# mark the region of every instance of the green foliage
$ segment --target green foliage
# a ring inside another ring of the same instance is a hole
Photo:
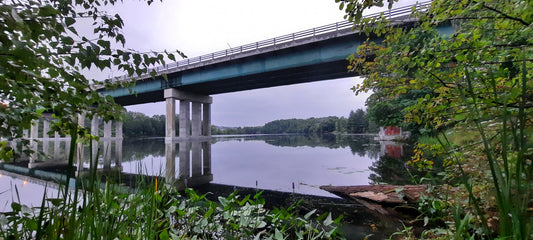
[[[509,239],[529,239],[533,237],[533,219],[530,207],[533,203],[533,170],[530,132],[532,128],[533,90],[532,74],[533,64],[533,4],[527,0],[489,1],[435,0],[428,12],[414,12],[418,20],[412,28],[395,27],[384,21],[364,29],[384,37],[383,44],[367,43],[358,50],[358,56],[354,55],[349,59],[352,64],[350,69],[359,71],[367,77],[361,86],[356,87],[356,91],[367,91],[371,89],[379,93],[378,104],[388,104],[413,91],[430,91],[423,96],[416,96],[416,101],[402,110],[406,120],[439,135],[440,154],[447,159],[449,174],[458,176],[469,200],[467,204],[475,218],[458,218],[456,229],[462,229],[457,236],[477,238],[489,238],[494,236],[489,227],[487,216],[491,201],[480,197],[493,196],[498,210],[498,229],[493,229],[499,237]],[[340,5],[356,24],[370,21],[361,19],[360,10],[372,5],[374,1],[363,1],[358,5],[349,0]],[[465,132],[479,137],[465,146],[450,142],[444,130],[459,127]],[[436,27],[452,25],[456,32],[447,36],[438,32]],[[472,224],[481,231],[472,231],[465,235],[465,228]],[[485,189],[481,183],[491,183]]]
[[[11,212],[0,214],[0,239],[30,239],[33,235],[38,239],[90,239],[94,238],[113,239],[279,239],[342,239],[338,231],[339,219],[333,220],[329,214],[318,216],[312,211],[303,216],[297,216],[295,205],[285,209],[268,210],[263,207],[264,203],[260,193],[242,198],[236,192],[226,197],[219,197],[217,202],[211,201],[189,189],[184,196],[167,186],[160,187],[149,185],[143,189],[130,193],[119,190],[116,185],[108,184],[102,189],[95,185],[92,191],[78,190],[80,199],[76,200],[71,197],[64,199],[43,199],[42,207],[34,209],[13,202]]]
[[[325,118],[320,118],[298,119],[278,120],[270,122],[266,124],[261,128],[261,132],[266,134],[275,133],[293,133],[314,134],[331,133],[335,131],[335,124],[339,117],[327,117]]]
[[[115,0],[97,0],[67,1],[46,0],[42,1],[2,1],[0,11],[0,66],[0,136],[10,139],[22,137],[22,129],[29,129],[31,121],[41,117],[43,112],[52,113],[55,121],[51,129],[59,131],[63,134],[69,134],[76,124],[75,117],[79,114],[85,113],[89,117],[96,114],[107,120],[120,118],[118,114],[123,108],[113,103],[112,97],[103,97],[94,90],[94,86],[105,86],[112,87],[110,82],[88,77],[87,72],[94,71],[118,70],[126,73],[133,78],[148,73],[148,67],[165,64],[164,57],[175,58],[173,53],[142,53],[123,49],[125,38],[121,31],[124,24],[119,15],[107,15],[104,8],[119,2]],[[93,26],[88,29],[80,29],[81,26]]]
[[[165,126],[166,124],[166,117],[163,115],[156,115],[149,117],[144,114],[135,112],[126,112],[124,117],[123,124],[123,133],[125,137],[158,137],[165,136],[166,132]],[[176,120],[175,125],[178,126],[179,119],[177,117]]]
[[[359,108],[357,111],[350,111],[349,118],[332,116],[320,118],[298,119],[289,119],[277,120],[266,123],[264,126],[254,127],[246,127],[230,128],[214,127],[212,130],[212,134],[216,135],[247,134],[283,134],[287,133],[294,134],[311,134],[320,135],[328,133],[360,133],[377,132],[377,129],[373,123],[368,120],[366,112]]]

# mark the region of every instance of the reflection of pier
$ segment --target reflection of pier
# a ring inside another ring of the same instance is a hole
[[[210,141],[166,141],[165,146],[166,167],[165,174],[166,182],[173,185],[180,190],[189,187],[194,187],[208,183],[213,180],[213,176],[211,172],[211,145]],[[178,159],[178,164],[175,163]],[[176,165],[178,167],[176,172]]]
[[[383,156],[388,156],[394,158],[399,158],[403,156],[403,145],[404,144],[393,141],[380,141],[380,155]]]
[[[10,146],[18,155],[15,161],[21,164],[27,161],[27,168],[59,168],[68,164],[69,154],[72,147],[72,140],[70,136],[64,136],[55,131],[51,131],[51,126],[55,120],[50,113],[44,113],[41,119],[32,121],[31,128],[23,130],[22,139],[15,139],[10,141]],[[103,121],[97,116],[93,116],[90,125],[86,126],[86,119],[84,114],[80,114],[77,119],[78,125],[83,128],[89,128],[93,138],[90,145],[82,139],[78,139],[74,151],[74,159],[79,172],[91,165],[96,166],[101,166],[105,169],[110,169],[113,167],[120,167],[122,160],[122,122],[112,121]],[[99,135],[102,129],[104,135],[97,140]],[[28,140],[28,145],[23,144]],[[101,127],[103,122],[103,129]]]

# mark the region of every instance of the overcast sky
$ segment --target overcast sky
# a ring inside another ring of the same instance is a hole
[[[125,23],[124,32],[128,47],[139,51],[180,50],[189,57],[193,57],[270,38],[333,23],[343,20],[343,12],[339,10],[334,0],[208,0],[167,0],[161,3],[156,1],[149,7],[137,1],[129,1],[120,7],[119,11]],[[276,119],[321,117],[328,116],[347,116],[351,110],[365,107],[364,103],[368,95],[356,96],[350,88],[361,81],[356,77],[341,79],[223,94],[213,95],[212,116],[212,124],[220,126],[257,126]],[[126,107],[130,111],[142,112],[148,115],[165,114],[165,102],[160,102]]]

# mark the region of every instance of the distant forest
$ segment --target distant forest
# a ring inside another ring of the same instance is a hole
[[[247,127],[235,127],[211,126],[212,135],[250,134],[279,134],[283,133],[304,134],[312,134],[343,133],[347,134],[354,133],[368,133],[377,132],[378,128],[375,124],[368,120],[367,113],[360,108],[355,111],[351,111],[348,118],[332,116],[328,117],[303,119],[289,119],[270,121],[263,126]],[[160,137],[165,136],[165,115],[156,115],[149,117],[142,113],[134,112],[126,112],[124,120],[123,131],[124,136],[129,137]],[[178,118],[176,118],[176,125],[178,125]]]

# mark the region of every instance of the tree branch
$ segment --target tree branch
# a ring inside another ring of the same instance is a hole
[[[525,20],[515,17],[511,16],[499,10],[489,6],[485,4],[483,4],[483,7],[490,10],[502,15],[503,16],[506,18],[516,21],[520,22],[521,23],[526,26],[528,26],[531,24],[524,21]]]

